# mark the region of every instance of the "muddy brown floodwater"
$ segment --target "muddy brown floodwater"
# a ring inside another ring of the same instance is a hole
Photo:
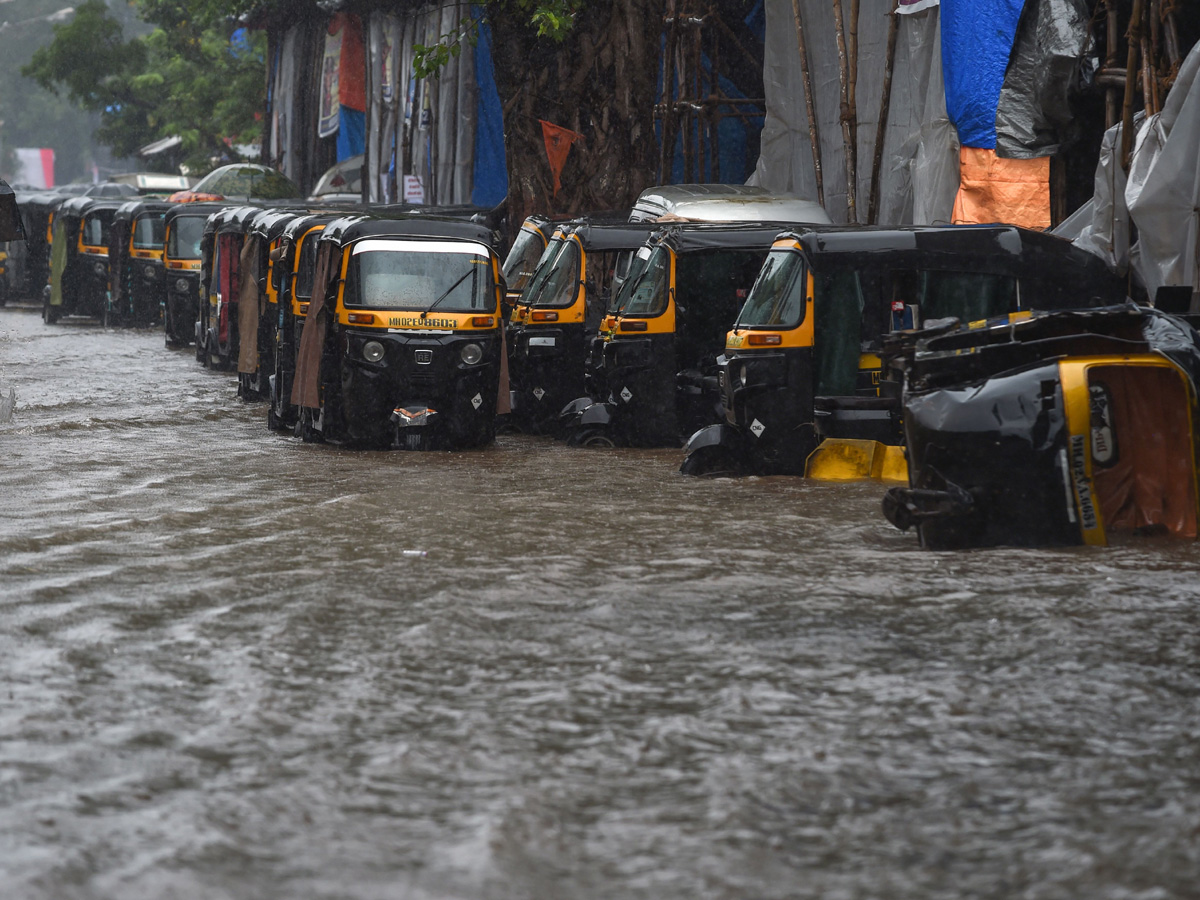
[[[1190,898],[1200,896],[1200,553],[1194,544],[1153,538],[1115,548],[928,554],[881,518],[878,485],[819,485],[796,479],[688,480],[676,474],[679,451],[573,451],[549,440],[509,435],[479,453],[417,454],[342,451],[268,433],[264,408],[235,400],[233,378],[198,367],[189,351],[166,351],[159,333],[105,330],[82,320],[44,327],[35,309],[0,309],[0,391],[16,388],[17,412],[0,430],[0,888],[3,898],[247,898],[505,898]]]

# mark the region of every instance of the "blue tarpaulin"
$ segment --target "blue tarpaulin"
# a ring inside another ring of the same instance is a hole
[[[337,134],[337,161],[341,162],[351,157],[365,154],[365,113],[341,104],[339,116],[339,126]]]
[[[495,80],[492,59],[492,38],[489,25],[481,22],[475,49],[474,69],[478,88],[477,112],[474,157],[473,187],[471,201],[474,206],[490,208],[504,201],[508,191],[502,110]],[[483,14],[477,7],[472,7],[472,13],[477,18]]]
[[[947,113],[957,130],[960,142],[965,147],[994,149],[996,145],[996,117],[997,105],[1025,0],[941,0],[941,37]]]

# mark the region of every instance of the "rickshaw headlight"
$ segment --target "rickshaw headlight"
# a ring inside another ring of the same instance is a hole
[[[367,341],[362,348],[362,355],[365,360],[372,363],[377,363],[383,359],[385,352],[384,346],[379,341]]]
[[[188,279],[180,278],[175,281],[175,290],[182,293],[188,291]]]
[[[476,365],[482,358],[482,349],[479,344],[469,343],[462,347],[460,354],[463,362],[468,365]]]
[[[143,270],[143,273],[146,278],[151,279],[155,277],[155,271],[154,267],[150,265],[146,265]]]
[[[747,380],[747,368],[745,362],[738,362],[733,370],[734,382],[738,387],[745,387]]]
[[[93,269],[96,275],[105,275],[105,267],[103,263],[99,262],[94,262]]]

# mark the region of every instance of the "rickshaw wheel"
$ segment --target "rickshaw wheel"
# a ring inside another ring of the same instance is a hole
[[[42,316],[44,323],[50,325],[57,323],[60,317],[60,313],[51,306],[48,301],[44,301],[43,305]]]
[[[598,428],[585,428],[574,434],[568,444],[573,446],[603,449],[615,449],[617,445],[607,430]]]
[[[739,477],[742,473],[742,468],[732,454],[720,447],[704,447],[690,453],[683,461],[679,470],[681,474],[690,476],[715,478],[722,477]]]

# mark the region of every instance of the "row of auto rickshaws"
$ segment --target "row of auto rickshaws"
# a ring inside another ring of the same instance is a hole
[[[86,267],[90,248],[108,245],[112,269],[107,315],[115,322],[145,323],[157,296],[168,346],[194,344],[197,361],[237,371],[239,395],[268,402],[268,425],[311,441],[416,450],[473,448],[491,442],[498,428],[552,436],[578,447],[686,446],[681,472],[693,475],[805,475],[819,479],[891,481],[884,512],[898,528],[916,527],[927,548],[1107,542],[1110,529],[1197,536],[1197,383],[1200,341],[1187,319],[1128,302],[1126,284],[1094,257],[1053,236],[1006,225],[881,227],[839,226],[798,216],[770,221],[635,221],[626,214],[526,219],[503,261],[496,231],[473,210],[341,210],[189,203],[163,209],[147,202],[76,209],[70,201],[58,208],[50,236],[77,248],[77,259],[49,266],[78,280],[72,309],[98,315],[99,269]],[[158,269],[144,252],[156,239],[161,247]],[[46,306],[68,308],[52,291]]]

